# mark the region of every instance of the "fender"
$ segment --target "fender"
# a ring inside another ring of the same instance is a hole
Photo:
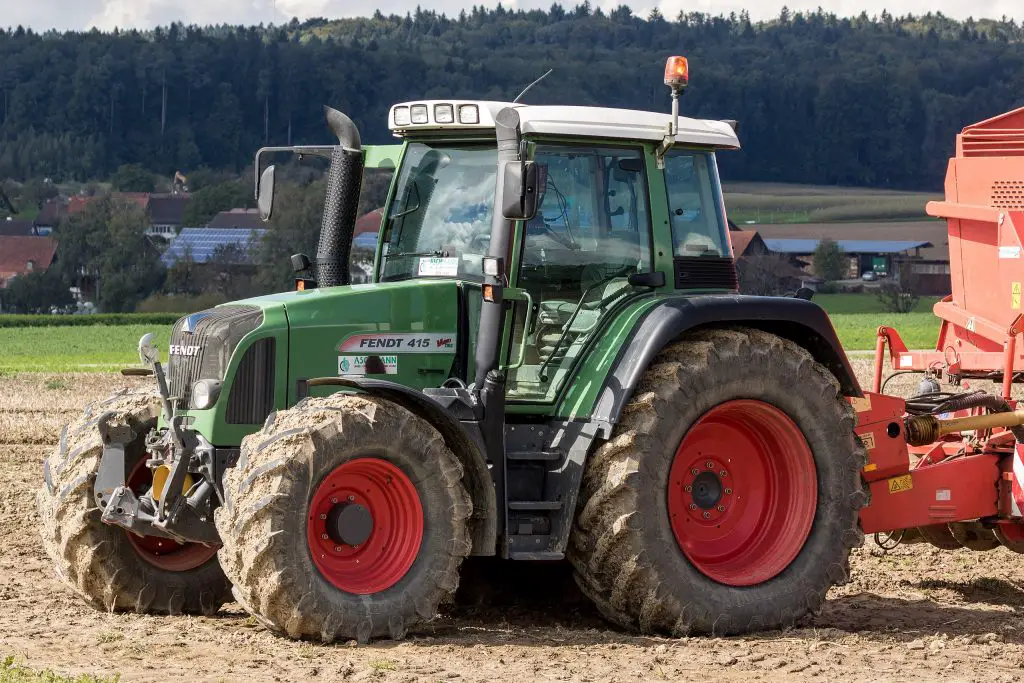
[[[463,466],[463,478],[473,502],[473,511],[470,521],[472,546],[471,555],[494,555],[497,541],[497,506],[494,482],[483,455],[475,440],[455,416],[422,392],[394,382],[378,379],[362,379],[335,377],[324,377],[299,381],[298,394],[301,399],[308,395],[308,387],[319,386],[335,386],[356,389],[382,398],[402,406],[436,428]]]
[[[601,426],[604,436],[608,437],[648,366],[663,348],[686,332],[702,328],[741,325],[762,330],[790,340],[804,348],[836,377],[845,396],[862,397],[863,393],[827,314],[817,305],[809,301],[794,298],[733,295],[707,295],[668,299],[652,308],[635,327],[628,342],[622,347],[598,397],[591,418]]]

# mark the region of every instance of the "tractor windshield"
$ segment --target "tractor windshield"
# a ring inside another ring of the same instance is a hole
[[[481,145],[415,142],[409,144],[398,176],[396,189],[382,232],[382,280],[396,280],[422,276],[481,278],[481,261],[488,249],[497,163],[496,150],[493,143]]]

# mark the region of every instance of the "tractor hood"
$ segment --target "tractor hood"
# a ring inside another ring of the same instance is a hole
[[[346,286],[282,293],[250,299],[233,304],[260,307],[267,313],[271,309],[283,310],[288,329],[288,404],[295,400],[297,380],[328,376],[378,376],[416,388],[435,386],[451,375],[464,375],[466,333],[459,330],[459,304],[461,283],[450,280],[416,280]]]

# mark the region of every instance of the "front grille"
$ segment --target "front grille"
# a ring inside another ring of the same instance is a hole
[[[734,259],[726,257],[718,257],[701,256],[697,257],[674,257],[674,280],[676,289],[723,289],[733,291],[738,291],[738,282]]]
[[[172,347],[167,366],[167,375],[170,394],[178,399],[178,408],[189,409],[191,400],[191,389],[194,383],[200,379],[222,380],[232,353],[242,338],[262,323],[262,311],[258,307],[237,305],[214,308],[182,318],[173,327],[170,343]],[[194,353],[182,354],[181,349],[195,349]]]
[[[254,342],[245,353],[237,367],[232,383],[226,410],[226,422],[230,424],[262,424],[274,407],[275,369],[275,340],[271,337]]]

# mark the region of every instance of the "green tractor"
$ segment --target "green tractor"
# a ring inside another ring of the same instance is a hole
[[[739,296],[714,153],[739,147],[734,123],[679,117],[677,101],[686,80],[685,62],[673,57],[665,74],[673,95],[673,114],[571,106],[534,106],[475,101],[416,101],[391,107],[388,124],[401,145],[365,148],[351,119],[328,109],[337,146],[261,149],[256,166],[258,203],[265,218],[273,212],[274,166],[262,167],[267,153],[319,154],[331,158],[321,240],[314,259],[296,255],[297,291],[239,301],[187,316],[174,325],[166,365],[147,334],[139,349],[155,390],[119,394],[86,409],[46,461],[38,501],[44,543],[62,580],[97,609],[154,613],[211,613],[233,598],[269,628],[292,637],[323,640],[401,637],[454,595],[466,556],[571,563],[579,586],[609,620],[628,629],[671,634],[730,633],[787,626],[821,606],[828,588],[849,578],[848,552],[863,541],[858,524],[863,458],[848,397],[862,394],[826,314],[809,300]],[[365,167],[394,167],[370,284],[350,285],[349,261],[361,176]]]

